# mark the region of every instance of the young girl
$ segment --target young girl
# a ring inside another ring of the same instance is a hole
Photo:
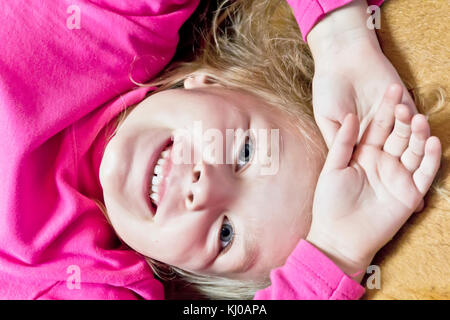
[[[267,287],[268,271],[283,264],[282,268],[272,273],[271,286],[257,294],[257,298],[359,298],[364,289],[346,275],[363,269],[377,250],[391,237],[420,202],[438,166],[439,144],[426,133],[428,128],[420,118],[412,122],[413,135],[401,139],[387,138],[394,118],[392,109],[401,101],[402,90],[398,87],[386,95],[379,117],[354,156],[371,183],[366,187],[366,180],[340,173],[348,164],[350,149],[356,142],[357,122],[354,117],[340,119],[343,126],[337,135],[318,185],[313,209],[313,193],[323,161],[325,149],[309,110],[312,61],[297,35],[277,36],[277,26],[292,24],[292,19],[273,21],[274,29],[267,34],[241,18],[267,23],[263,16],[278,6],[240,2],[229,36],[238,36],[227,40],[227,33],[209,39],[207,50],[199,61],[175,68],[153,84],[160,86],[158,92],[146,98],[151,88],[145,87],[134,90],[130,78],[142,82],[152,79],[165,67],[175,52],[178,29],[194,10],[198,2],[149,1],[112,4],[102,1],[78,4],[60,1],[51,10],[39,3],[3,3],[4,18],[0,35],[9,42],[1,53],[2,97],[1,120],[2,172],[0,252],[1,276],[0,295],[5,298],[130,298],[159,299],[164,297],[162,285],[153,276],[144,258],[121,245],[96,204],[105,203],[107,216],[119,236],[131,247],[144,255],[185,269],[189,280],[201,284],[197,289],[213,297],[251,297],[257,289]],[[174,177],[161,192],[155,163],[176,129],[191,125],[198,120],[210,129],[279,129],[281,140],[279,171],[260,180],[249,158],[256,142],[248,135],[227,150],[244,150],[242,158],[231,165],[215,166],[203,163],[173,165],[169,173]],[[402,172],[396,171],[393,180],[409,182],[407,190],[417,190],[403,206],[369,178],[373,168],[369,159],[388,158],[378,163],[394,163],[395,156],[409,152],[404,141],[418,141],[425,160],[402,157]],[[332,185],[336,190],[360,181],[367,207],[349,206],[355,196],[347,193],[342,202],[322,200],[324,186]],[[379,208],[387,208],[397,217],[390,222],[369,220],[369,225],[359,222]],[[348,215],[339,226],[323,215],[331,209],[320,204],[339,205]],[[408,129],[412,113],[399,105],[396,119]],[[381,226],[365,244],[360,237],[375,223]],[[111,131],[117,128],[117,118],[125,108],[128,113],[110,142]],[[346,243],[348,229],[361,224],[361,231]],[[427,173],[423,179],[413,179],[411,172]],[[309,10],[293,7],[296,18]],[[377,123],[391,123],[383,130],[377,130]],[[261,13],[260,17],[247,16],[245,11]],[[184,88],[164,90],[182,84]],[[150,200],[150,189],[157,194]]]

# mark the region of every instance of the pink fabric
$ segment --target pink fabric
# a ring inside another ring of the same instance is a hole
[[[136,89],[129,77],[142,82],[148,81],[166,66],[175,52],[178,39],[178,29],[194,10],[199,0],[78,0],[74,11],[72,0],[45,1],[35,0],[0,1],[0,38],[3,42],[0,53],[0,171],[2,180],[0,186],[0,299],[164,299],[163,289],[142,257],[122,246],[93,199],[103,200],[98,171],[106,140],[110,133],[105,126],[113,122],[123,109],[142,100],[150,89],[144,88]],[[273,285],[255,296],[259,299],[358,298],[363,289],[345,275],[314,247],[303,241],[290,257],[285,267],[272,272]],[[66,20],[76,14],[77,9],[80,14],[80,28],[70,29]]]
[[[147,89],[132,90],[136,86],[129,80],[129,75],[139,81],[149,80],[162,70],[175,53],[179,28],[195,9],[199,1],[179,0],[51,0],[0,1],[0,38],[2,42],[0,53],[0,168],[2,182],[0,186],[0,299],[41,299],[52,298],[75,299],[164,299],[163,287],[155,278],[143,258],[121,246],[113,231],[92,199],[103,199],[98,177],[98,170],[107,134],[103,127],[128,106],[143,100]],[[75,3],[80,10],[80,29],[69,29],[74,11],[69,7]],[[77,290],[78,276],[81,282]]]
[[[308,34],[315,24],[325,17],[328,13],[345,5],[355,0],[287,0],[294,12],[295,17],[301,31],[303,39],[306,43]],[[367,0],[368,5],[376,5],[380,6],[385,0]]]
[[[364,288],[345,274],[327,257],[307,241],[301,240],[294,251],[291,254],[283,267],[276,269],[271,272],[271,278],[272,286],[258,292],[255,296],[255,300],[283,299],[281,300],[298,300],[302,299],[315,300],[319,299],[342,300],[349,300],[358,299],[364,294]]]

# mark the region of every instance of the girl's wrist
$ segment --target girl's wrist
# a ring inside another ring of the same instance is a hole
[[[372,260],[374,255],[369,256],[366,258],[357,257],[359,258],[350,257],[334,247],[334,245],[330,245],[325,241],[323,241],[316,236],[309,234],[305,240],[312,244],[324,254],[343,272],[357,282],[360,283],[362,279],[365,274],[367,268]]]
[[[349,49],[361,48],[375,50],[381,50],[378,41],[375,31],[369,28],[367,24],[368,17],[367,10],[367,4],[366,0],[354,0],[349,4],[330,13],[314,26],[307,37],[309,46],[315,60],[321,59],[323,57],[332,57],[338,55],[343,52],[348,52]]]

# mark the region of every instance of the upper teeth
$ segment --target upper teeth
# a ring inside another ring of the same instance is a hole
[[[169,147],[167,147],[167,148],[163,150],[154,168],[153,177],[152,176],[151,186],[150,197],[155,205],[158,205],[159,200],[158,189],[159,185],[161,182],[163,178],[162,171],[163,166],[165,162],[169,156]]]

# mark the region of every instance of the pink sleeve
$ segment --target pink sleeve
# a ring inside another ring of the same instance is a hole
[[[34,300],[139,300],[143,299],[148,300],[164,300],[164,290],[162,284],[157,280],[153,278],[146,278],[130,284],[122,286],[116,286],[104,283],[95,283],[83,282],[77,287],[71,288],[68,285],[67,281],[59,281],[50,286],[49,288],[38,293],[30,298]]]
[[[307,241],[301,240],[295,249],[289,257],[285,265],[272,271],[270,276],[272,285],[267,288],[257,292],[254,298],[256,300],[344,300],[351,300],[358,299],[364,294],[364,288],[349,277],[342,271],[327,257],[320,251]]]
[[[341,7],[353,1],[354,0],[287,0],[293,11],[296,19],[301,31],[303,39],[306,43],[307,40],[306,37],[315,24],[319,22],[324,16],[332,11]],[[369,0],[367,5],[376,5],[380,6],[385,0]]]
[[[99,168],[107,137],[111,134],[106,127],[123,109],[144,99],[147,88],[136,89],[134,81],[147,82],[161,72],[174,56],[179,38],[179,29],[195,10],[200,0],[61,0],[55,1],[16,0],[0,2],[0,121],[0,299],[164,299],[163,285],[157,280],[143,257],[123,246],[96,203],[104,201],[99,176]]]

